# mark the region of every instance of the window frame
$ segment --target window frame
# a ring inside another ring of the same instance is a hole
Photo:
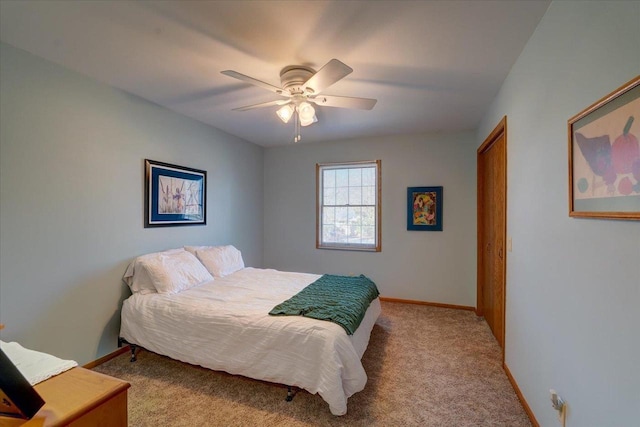
[[[316,249],[322,249],[374,252],[381,252],[381,194],[381,185],[382,181],[381,172],[381,160],[374,160],[370,161],[341,162],[325,163],[316,163]],[[329,242],[328,244],[322,241],[322,219],[324,203],[324,192],[322,171],[326,169],[344,169],[361,168],[371,166],[375,167],[375,178],[376,182],[375,197],[375,228],[374,233],[375,239],[373,245],[354,244]]]

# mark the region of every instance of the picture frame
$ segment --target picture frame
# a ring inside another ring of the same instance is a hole
[[[159,227],[198,225],[206,225],[206,171],[162,162],[145,159],[145,213],[144,228]]]
[[[443,186],[431,186],[429,187],[407,187],[407,230],[420,231],[443,231]]]
[[[569,216],[590,218],[640,220],[640,145],[638,141],[640,137],[640,75],[630,81],[568,120],[569,200]]]
[[[31,419],[40,409],[45,403],[42,398],[13,362],[4,351],[0,349],[0,376],[0,416],[24,419]]]

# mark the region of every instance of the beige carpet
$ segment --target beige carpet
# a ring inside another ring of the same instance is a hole
[[[285,402],[286,387],[244,378],[189,365],[143,350],[139,352],[137,363],[130,363],[127,353],[99,366],[94,370],[129,381],[129,426],[321,426],[344,425],[369,426],[531,426],[502,368],[500,350],[486,323],[477,319],[473,312],[416,305],[382,302],[383,311],[373,330],[369,346],[362,360],[369,379],[365,389],[348,399],[348,415],[340,417],[331,416],[328,406],[319,396],[300,390],[292,402]]]

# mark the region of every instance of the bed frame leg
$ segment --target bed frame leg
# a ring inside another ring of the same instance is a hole
[[[129,345],[131,353],[130,363],[131,362],[135,362],[137,359],[136,355],[137,345],[129,343],[123,338],[122,337],[118,337],[118,346],[119,348],[123,346],[125,344]]]
[[[137,346],[133,344],[129,344],[130,346],[131,356],[130,361],[131,363],[136,362],[137,359],[136,354]]]
[[[291,402],[295,396],[296,393],[292,391],[292,387],[291,386],[287,386],[287,395],[286,400],[287,402]]]

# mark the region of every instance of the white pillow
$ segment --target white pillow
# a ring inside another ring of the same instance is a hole
[[[142,266],[147,272],[157,292],[163,294],[174,294],[214,279],[211,275],[195,256],[190,253],[185,251],[180,252],[167,254],[161,254],[156,257],[146,259],[142,261]]]
[[[196,255],[196,251],[198,250],[202,250],[207,249],[214,247],[215,246],[184,246],[184,249],[194,255]]]
[[[139,293],[144,294],[155,293],[156,289],[146,270],[142,265],[142,261],[155,258],[163,254],[168,254],[184,252],[184,248],[178,248],[159,252],[152,253],[140,256],[130,263],[124,275],[123,279],[130,288],[133,293]]]
[[[196,251],[196,256],[214,277],[223,277],[244,268],[244,263],[242,257],[241,252],[232,245],[212,247]]]

